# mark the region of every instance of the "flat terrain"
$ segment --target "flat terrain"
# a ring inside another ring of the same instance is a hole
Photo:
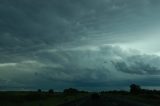
[[[58,106],[151,106],[153,105],[142,102],[139,102],[135,100],[125,99],[127,98],[123,99],[125,98],[119,98],[107,96],[103,96],[97,99],[88,98],[84,98],[84,101],[83,99],[78,101],[77,100],[67,103],[60,105]]]
[[[0,92],[0,106],[57,106],[61,104],[68,103],[68,102],[78,100],[87,96],[88,94],[83,93],[71,94],[67,94],[59,93],[49,94],[46,92],[40,92],[42,93],[34,92]]]
[[[107,93],[103,94],[95,93],[83,93],[71,94],[67,94],[59,93],[49,94],[45,92],[40,93],[30,92],[1,92],[0,95],[0,106],[160,106],[160,95],[150,94],[143,94],[133,95],[129,93],[125,94],[115,93]]]

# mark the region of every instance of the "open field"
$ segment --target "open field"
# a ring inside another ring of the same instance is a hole
[[[158,94],[137,94],[135,95],[128,92],[124,93],[120,93],[116,92],[112,93],[111,92],[99,93],[77,93],[69,94],[59,93],[49,94],[46,92],[39,92],[41,93],[35,92],[0,92],[0,106],[160,106],[160,95]]]
[[[101,94],[98,98],[94,99],[92,98],[92,94],[89,98],[85,98],[85,100],[80,100],[78,101],[76,100],[59,106],[160,106],[160,96],[156,95],[138,95],[124,94],[126,95],[122,94],[113,94],[107,93],[109,94]]]
[[[0,106],[57,106],[57,105],[65,103],[70,101],[77,100],[81,98],[86,96],[88,94],[69,94],[71,95],[59,93],[49,94],[45,92],[40,93],[34,92],[1,92],[0,95]]]

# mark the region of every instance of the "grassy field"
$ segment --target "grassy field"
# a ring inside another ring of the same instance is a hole
[[[38,93],[36,92],[0,92],[0,106],[55,106],[71,101],[77,100],[84,97],[88,95],[88,94],[83,93],[71,94],[67,94],[59,93],[49,94],[45,92]]]
[[[93,93],[73,93],[67,94],[59,92],[50,93],[46,92],[0,92],[0,106],[60,106],[75,106],[74,104],[78,104],[77,106],[100,106],[98,105],[105,106],[122,106],[120,105],[127,106],[160,106],[160,95],[158,94],[132,94],[128,92],[122,93],[117,92],[111,93],[112,92],[99,93],[95,93],[100,97],[97,97],[93,99]]]
[[[150,106],[160,106],[160,95],[158,94],[138,94],[124,93],[125,94],[121,93],[106,93],[101,95],[105,96],[104,97],[112,99],[110,98],[114,98],[114,100],[126,101],[124,102],[129,101],[135,101],[133,102],[148,104]]]

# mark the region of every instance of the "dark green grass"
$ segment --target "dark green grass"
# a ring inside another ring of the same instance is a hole
[[[0,92],[0,106],[57,106],[61,104],[68,103],[72,101],[77,101],[91,97],[92,93],[75,93],[67,94],[58,92],[52,93],[54,94],[50,94],[47,92]],[[128,92],[116,92],[114,93],[108,92],[104,93],[98,93],[100,96],[101,97],[107,100],[107,98],[110,99],[122,101],[132,101],[142,103],[149,104],[152,106],[160,106],[160,94],[132,94]]]
[[[115,98],[119,99],[124,100],[124,101],[129,100],[142,103],[148,104],[152,106],[160,106],[160,95],[158,94],[138,94],[124,93],[105,93],[101,95],[103,95],[103,96],[111,98],[113,98],[117,99]]]
[[[57,105],[65,103],[71,101],[81,98],[82,98],[88,95],[88,94],[83,93],[71,94],[67,94],[59,93],[49,94],[46,92],[36,93],[38,92],[0,92],[0,106],[57,106]]]

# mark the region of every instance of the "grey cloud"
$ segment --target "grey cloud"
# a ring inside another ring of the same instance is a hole
[[[118,70],[126,73],[135,74],[141,74],[144,75],[142,74],[146,75],[144,74],[151,75],[156,75],[160,73],[160,69],[159,64],[160,60],[159,56],[153,55],[133,55],[135,56],[126,57],[128,58],[121,60],[123,61],[113,62],[113,63],[117,69]]]
[[[64,83],[63,87],[66,87],[70,85],[80,87],[87,87],[87,85],[94,86],[103,86],[101,85],[108,86],[115,86],[117,80],[122,82],[121,85],[125,84],[132,83],[132,80],[139,82],[141,80],[145,78],[145,75],[159,75],[159,69],[158,65],[160,61],[159,56],[149,55],[142,55],[138,52],[132,52],[135,50],[125,50],[118,46],[106,45],[105,46],[87,47],[72,48],[58,49],[45,50],[37,53],[37,58],[33,60],[24,61],[14,64],[14,67],[11,63],[2,64],[0,68],[1,77],[5,80],[11,80],[19,84],[25,84],[22,86],[26,87],[38,87],[44,85],[43,83],[39,83],[44,81],[46,87],[51,86],[46,84],[55,83],[55,87],[59,88],[58,82]],[[21,80],[24,79],[26,80]]]
[[[124,50],[118,46],[110,46],[117,44],[127,42],[133,42],[139,39],[146,38],[144,33],[148,29],[153,29],[152,26],[159,22],[159,0],[150,1],[152,0],[77,0],[45,0],[34,1],[32,0],[0,0],[0,64],[16,63],[16,66],[0,67],[0,78],[7,80],[12,80],[18,83],[32,86],[36,86],[40,86],[40,81],[45,82],[44,86],[49,86],[46,82],[50,83],[58,81],[67,86],[67,82],[74,85],[77,81],[81,85],[85,84],[84,80],[95,85],[109,81],[124,80],[131,78],[137,78],[137,75],[152,75],[159,74],[159,68],[160,61],[159,56],[145,55],[141,55],[139,51],[129,50]],[[35,61],[35,63],[26,63],[26,60]],[[111,44],[108,46],[104,46],[104,44]],[[21,80],[24,76],[26,80]],[[57,82],[55,86],[60,86]],[[31,85],[29,83],[33,82]],[[37,85],[33,84],[38,83]]]
[[[160,73],[160,69],[156,67],[149,65],[151,64],[146,64],[138,62],[135,62],[132,66],[130,63],[120,62],[116,62],[118,63],[114,63],[116,68],[117,68],[118,71],[121,71],[125,73],[134,74],[139,74],[146,75],[144,74],[151,75],[156,75]],[[130,65],[127,65],[128,64]]]
[[[15,45],[25,47],[20,49],[28,48],[34,45],[37,45],[43,43],[51,45],[51,44],[55,44],[60,43],[69,42],[76,39],[88,36],[92,37],[92,34],[97,33],[99,34],[104,33],[111,33],[115,30],[118,31],[122,31],[121,27],[122,25],[126,27],[134,26],[132,22],[137,20],[132,19],[139,16],[134,15],[138,12],[144,10],[139,9],[147,6],[144,0],[131,2],[127,0],[118,1],[112,0],[102,0],[98,1],[94,0],[81,0],[83,1],[64,0],[63,2],[56,0],[49,0],[45,2],[41,0],[37,2],[29,0],[28,1],[24,0],[9,1],[3,0],[1,4],[1,9],[0,13],[2,14],[0,18],[1,20],[1,36],[7,33],[11,34],[9,38],[5,39],[5,41],[11,41],[8,39],[12,39],[12,42],[8,43],[2,43],[1,45],[9,46],[11,45],[16,48]],[[130,26],[125,26],[127,25],[129,20]],[[112,8],[117,8],[117,10],[112,10]],[[107,38],[111,39],[107,34]],[[131,18],[131,20],[128,19]],[[126,21],[128,22],[123,22]],[[138,20],[141,21],[143,20]]]
[[[56,67],[58,68],[50,67],[45,67],[41,70],[46,70],[42,72],[40,72],[40,75],[44,75],[48,76],[48,73],[52,73],[50,77],[52,77],[52,79],[59,79],[66,78],[65,80],[71,81],[76,80],[81,80],[88,79],[88,81],[94,80],[93,81],[98,79],[100,81],[112,80],[111,76],[109,75],[113,75],[113,79],[118,76],[118,75],[131,74],[128,76],[132,76],[132,74],[141,75],[154,75],[159,74],[159,67],[157,67],[159,62],[160,61],[158,56],[150,55],[142,55],[138,52],[133,50],[124,50],[117,46],[104,46],[100,47],[94,47],[93,51],[91,48],[93,47],[88,47],[88,50],[86,47],[77,49],[71,49],[51,51],[43,51],[45,52],[39,54],[41,58],[40,59],[39,61],[43,61],[46,64],[51,63],[55,63],[60,64],[64,67]],[[156,63],[158,64],[153,64]]]
[[[3,51],[15,53],[19,52],[19,55],[23,55],[27,53],[31,54],[32,52],[52,46],[64,45],[65,42],[70,43],[71,46],[73,41],[75,45],[79,44],[81,45],[89,42],[97,43],[94,40],[102,42],[105,38],[104,42],[108,43],[126,40],[129,38],[123,37],[123,39],[119,39],[122,34],[119,32],[126,28],[121,29],[121,26],[128,27],[133,26],[134,21],[138,22],[143,20],[135,20],[140,16],[133,15],[138,13],[139,11],[138,9],[148,6],[145,2],[149,0],[135,1],[130,3],[130,1],[126,0],[117,1],[113,0],[99,0],[101,1],[93,0],[81,0],[83,1],[64,0],[63,2],[56,0],[49,0],[45,2],[41,0],[37,1],[39,2],[28,0],[19,0],[13,1],[7,0],[2,0],[0,7],[0,14],[1,12],[0,20],[1,26],[0,47]],[[146,10],[139,9],[144,12]],[[124,25],[128,24],[128,20],[130,25]],[[112,9],[115,8],[116,10]],[[117,37],[113,36],[119,36]]]

